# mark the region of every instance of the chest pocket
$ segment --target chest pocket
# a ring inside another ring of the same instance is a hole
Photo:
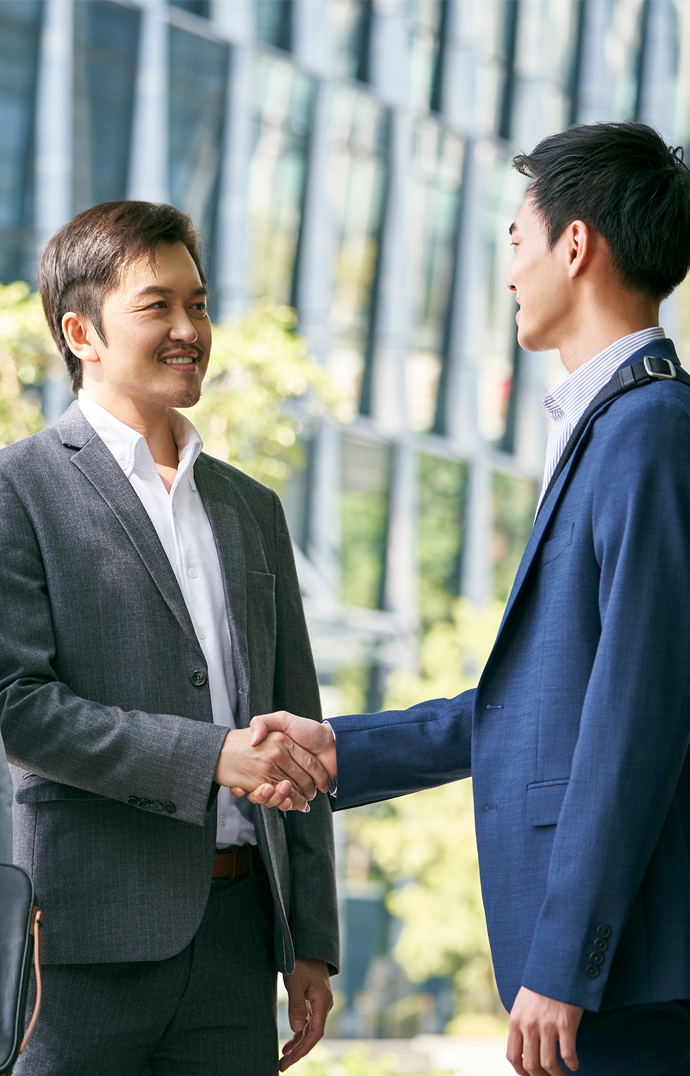
[[[567,530],[563,531],[544,543],[541,550],[540,565],[543,566],[555,560],[559,557],[569,548],[572,543],[574,528],[574,523]]]
[[[275,576],[270,573],[259,572],[247,570],[247,585],[250,587],[270,592],[273,595],[275,591]]]

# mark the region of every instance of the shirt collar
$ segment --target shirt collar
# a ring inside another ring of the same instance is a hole
[[[78,402],[84,416],[120,465],[128,479],[134,470],[147,472],[156,471],[155,464],[146,440],[141,434],[116,418],[109,412],[90,398],[82,387],[78,394]],[[178,472],[173,488],[187,474],[191,490],[196,490],[193,468],[204,444],[194,425],[183,415],[171,408],[169,413],[173,435],[178,449]]]
[[[570,425],[576,425],[597,393],[603,388],[623,363],[640,348],[654,340],[666,337],[663,328],[657,326],[630,334],[618,340],[577,369],[551,391],[544,399],[543,405],[555,422],[565,418]]]

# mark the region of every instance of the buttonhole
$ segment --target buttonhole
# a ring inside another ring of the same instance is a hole
[[[504,705],[500,704],[487,704],[486,708],[487,710],[502,709]]]

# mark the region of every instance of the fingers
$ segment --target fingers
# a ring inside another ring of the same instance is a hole
[[[293,789],[289,781],[284,781],[275,786],[268,784],[263,784],[247,795],[250,802],[268,807],[276,807],[284,811],[297,810],[303,813],[309,813],[310,809],[308,802],[300,793]]]
[[[576,1038],[577,1028],[569,1027],[559,1032],[559,1043],[562,1060],[570,1071],[576,1071],[580,1068],[576,1050]]]
[[[323,792],[328,792],[330,785],[330,778],[327,772],[318,760],[313,754],[303,748],[291,738],[292,745],[289,750],[296,763],[309,775],[311,780],[315,786]]]
[[[506,1057],[513,1067],[518,1076],[528,1076],[522,1064],[523,1046],[523,1037],[518,1025],[511,1022],[509,1026],[509,1036]]]

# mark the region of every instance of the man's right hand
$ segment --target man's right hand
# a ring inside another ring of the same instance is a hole
[[[276,732],[283,733],[317,760],[321,767],[327,774],[328,779],[324,782],[316,780],[317,786],[326,793],[329,789],[330,779],[335,778],[337,771],[335,736],[330,725],[294,715],[286,711],[279,711],[271,714],[255,716],[250,723],[252,734],[251,742],[255,747],[260,745],[269,734]]]
[[[329,786],[329,774],[317,759],[276,726],[275,732],[267,730],[258,740],[255,731],[248,729],[230,730],[225,738],[214,775],[214,781],[232,789],[234,796],[248,792],[249,801],[267,806],[279,806],[282,810],[296,809],[309,812],[308,800],[313,799],[318,787],[326,791]]]

